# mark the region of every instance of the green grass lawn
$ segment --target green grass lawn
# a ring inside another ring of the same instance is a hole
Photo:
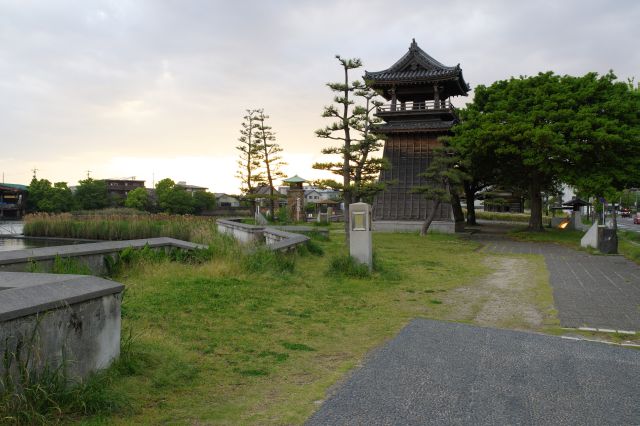
[[[574,248],[579,248],[581,239],[585,232],[574,230],[565,230],[554,228],[545,228],[544,232],[530,232],[525,229],[527,228],[521,228],[508,233],[511,237],[520,241],[539,242],[550,242],[562,244]]]
[[[236,258],[237,254],[221,255],[200,266],[167,263],[139,265],[116,278],[127,286],[123,306],[123,330],[130,330],[135,337],[129,356],[138,360],[138,366],[125,374],[118,375],[110,382],[111,391],[127,397],[130,407],[110,417],[83,419],[86,424],[300,424],[316,409],[328,390],[370,350],[390,338],[414,317],[444,318],[451,309],[443,300],[449,291],[483,277],[489,270],[482,262],[484,255],[477,252],[475,243],[444,235],[374,234],[374,241],[379,269],[369,277],[358,279],[327,273],[333,255],[344,253],[342,236],[336,235],[329,241],[319,242],[325,252],[325,256],[297,255],[295,270],[288,272],[289,264],[277,261],[264,263]]]

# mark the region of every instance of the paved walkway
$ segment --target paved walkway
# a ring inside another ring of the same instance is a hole
[[[513,253],[540,254],[544,256],[550,275],[550,283],[553,288],[554,302],[558,312],[562,327],[587,327],[614,330],[640,331],[640,266],[620,256],[591,255],[585,252],[574,250],[557,244],[516,242],[509,239],[503,234],[496,232],[497,228],[484,226],[480,233],[471,236],[485,245],[484,250],[495,253],[509,254]]]
[[[380,349],[335,392],[308,421],[308,425],[479,425],[523,424],[604,425],[638,424],[640,417],[640,351],[593,342],[567,340],[558,337],[427,320],[414,320],[393,340]]]

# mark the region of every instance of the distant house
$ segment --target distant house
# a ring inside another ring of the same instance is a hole
[[[314,203],[319,201],[322,199],[322,195],[318,190],[314,189],[305,189],[304,194],[305,203],[309,203],[312,202]]]
[[[510,189],[493,187],[481,192],[477,196],[478,199],[484,199],[483,207],[484,211],[497,212],[520,213],[524,213],[524,202],[522,193]]]
[[[239,199],[233,196],[225,194],[226,193],[215,193],[216,201],[217,206],[222,207],[239,207],[240,203]]]
[[[28,187],[24,185],[4,183],[0,183],[0,220],[2,219],[11,218],[20,219],[24,214],[26,203],[26,198],[28,191]]]
[[[122,199],[126,198],[128,193],[133,190],[139,188],[145,188],[145,180],[137,180],[134,178],[124,178],[120,179],[116,178],[114,179],[105,179],[104,181],[106,185],[108,194],[113,197],[122,198]]]
[[[192,195],[197,192],[206,192],[208,188],[194,185],[190,185],[188,184],[184,181],[180,181],[176,183],[176,186],[184,188],[187,192],[191,193]]]
[[[312,202],[316,203],[320,201],[335,200],[339,198],[342,192],[336,190],[328,189],[323,189],[309,186],[304,188],[305,196],[305,202]]]

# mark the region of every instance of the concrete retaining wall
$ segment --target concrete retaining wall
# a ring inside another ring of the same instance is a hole
[[[72,245],[43,247],[37,248],[0,252],[0,271],[24,272],[33,270],[34,266],[38,271],[47,272],[52,270],[53,264],[57,257],[66,259],[71,258],[88,267],[93,274],[102,275],[108,273],[107,266],[107,257],[115,258],[121,251],[127,248],[141,249],[146,246],[157,249],[163,249],[178,248],[188,250],[200,248],[206,248],[206,246],[166,237],[119,241],[110,241]]]
[[[0,355],[8,354],[10,361],[9,373],[16,383],[18,363],[32,370],[40,371],[43,367],[56,368],[62,365],[70,379],[84,378],[92,372],[106,367],[119,355],[120,343],[122,284],[90,276],[0,272]],[[4,365],[0,363],[0,378],[6,373]]]
[[[263,241],[263,235],[264,227],[242,223],[239,218],[234,218],[232,219],[218,219],[216,222],[218,232],[232,235],[237,240],[243,243],[257,243]]]
[[[269,249],[279,251],[289,251],[302,244],[306,244],[309,239],[307,236],[285,230],[241,223],[239,218],[233,218],[231,219],[220,219],[216,221],[218,232],[232,235],[237,240],[246,244],[255,244],[264,243]],[[313,229],[309,227],[300,228],[300,232],[309,232]],[[294,229],[297,227],[286,227],[289,229]]]

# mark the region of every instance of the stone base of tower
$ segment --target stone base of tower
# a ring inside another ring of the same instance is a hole
[[[384,232],[412,233],[420,231],[424,222],[425,221],[412,221],[390,220],[380,220],[376,221],[373,221],[373,231]],[[462,232],[464,229],[464,222],[444,221],[433,221],[430,226],[429,232],[444,233],[449,233]]]

